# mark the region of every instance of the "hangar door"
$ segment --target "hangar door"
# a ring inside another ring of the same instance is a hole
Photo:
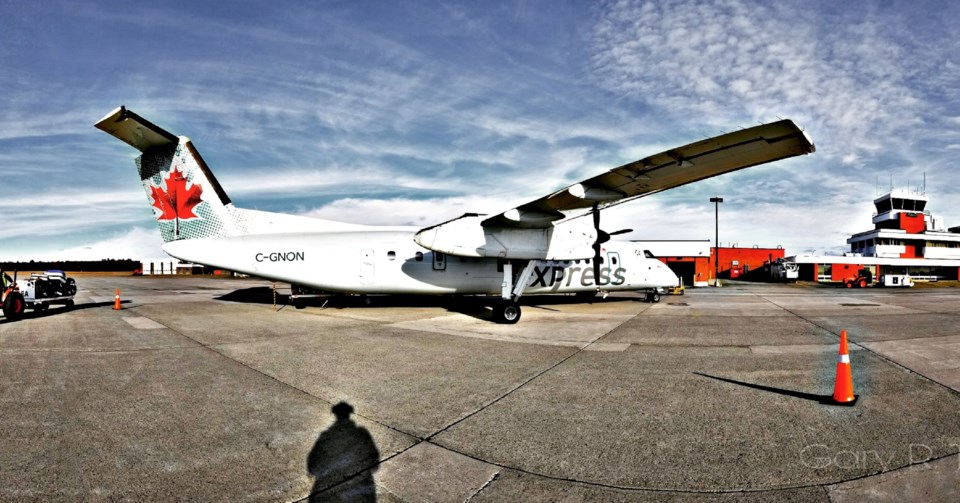
[[[694,262],[667,262],[667,266],[679,277],[681,278],[684,285],[691,286],[694,284],[694,280],[696,265]]]

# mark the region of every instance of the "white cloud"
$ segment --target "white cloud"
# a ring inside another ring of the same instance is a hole
[[[3,216],[3,235],[8,238],[27,236],[52,236],[93,230],[118,225],[131,225],[153,217],[143,190],[135,187],[129,191],[93,192],[89,191],[37,189],[19,193],[11,193],[9,197],[0,197],[0,212]]]
[[[767,4],[737,1],[686,1],[647,2],[626,0],[610,3],[597,21],[592,39],[593,63],[598,84],[632,99],[649,103],[669,114],[722,127],[740,123],[769,122],[779,116],[793,118],[811,130],[821,156],[841,157],[850,153],[876,153],[887,146],[898,131],[921,124],[926,105],[911,84],[910,58],[892,36],[898,27],[870,16],[853,22],[845,18],[830,24],[797,3]]]
[[[156,228],[148,229],[134,227],[104,239],[91,241],[70,247],[37,253],[32,253],[27,256],[6,256],[4,260],[35,260],[39,261],[76,260],[127,259],[141,259],[164,258],[168,256],[161,249],[162,240]]]
[[[466,213],[478,213],[495,214],[509,209],[525,201],[512,201],[496,196],[477,196],[467,196],[416,200],[404,198],[397,198],[384,200],[372,199],[357,199],[347,198],[338,200],[326,205],[301,213],[306,216],[344,222],[373,225],[388,225],[425,227],[443,222],[460,216]]]

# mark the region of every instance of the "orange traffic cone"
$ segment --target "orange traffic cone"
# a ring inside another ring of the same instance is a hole
[[[839,359],[837,366],[834,391],[833,396],[833,401],[839,405],[854,405],[858,397],[854,395],[853,384],[847,340],[847,334],[845,330],[841,330],[840,340]]]
[[[114,307],[112,308],[115,310],[121,310],[120,290],[118,288],[116,291]]]

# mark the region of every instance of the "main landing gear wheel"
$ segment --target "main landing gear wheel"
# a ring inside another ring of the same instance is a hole
[[[18,292],[10,292],[8,295],[2,306],[4,315],[8,321],[17,321],[22,318],[25,308],[25,303],[22,295]]]
[[[493,306],[493,318],[496,323],[505,324],[514,324],[518,322],[521,316],[521,311],[520,307],[516,302],[508,300],[501,300]]]
[[[647,300],[648,302],[657,303],[660,301],[660,294],[657,292],[647,293]]]

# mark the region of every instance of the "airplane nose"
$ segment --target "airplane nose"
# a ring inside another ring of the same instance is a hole
[[[679,279],[675,273],[670,269],[664,265],[660,267],[660,279],[662,283],[662,286],[666,287],[679,286]]]

